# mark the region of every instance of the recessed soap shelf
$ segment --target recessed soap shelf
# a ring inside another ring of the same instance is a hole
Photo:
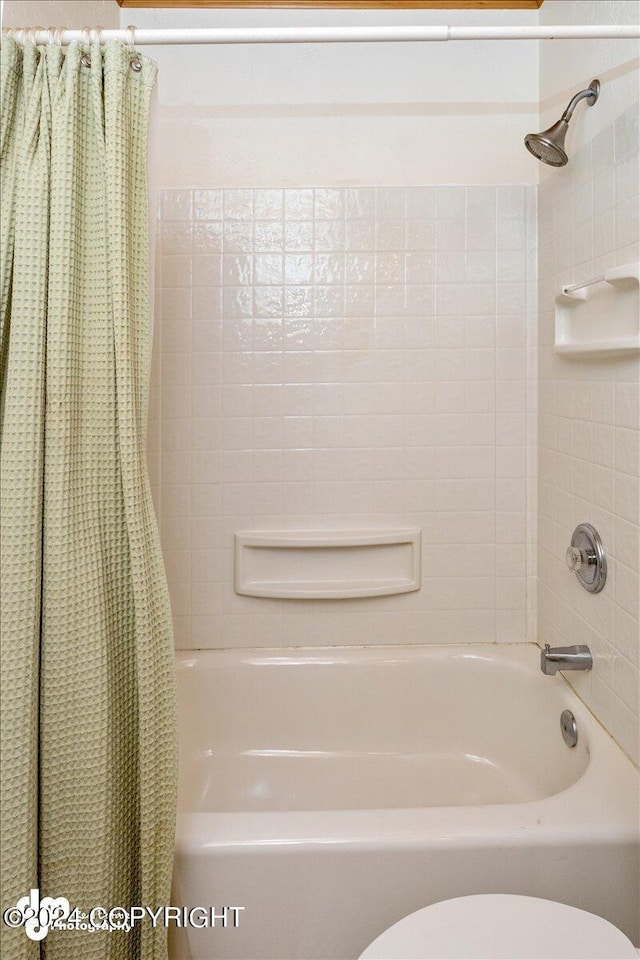
[[[626,353],[640,350],[640,307],[638,295],[640,276],[640,263],[631,263],[606,270],[602,275],[577,283],[564,285],[555,302],[555,352],[568,355]]]
[[[421,583],[421,529],[386,529],[377,531],[248,531],[235,533],[235,592],[243,595],[287,599],[332,599],[383,596],[419,590]]]

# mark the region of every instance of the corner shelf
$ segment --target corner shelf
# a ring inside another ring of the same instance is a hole
[[[235,533],[235,592],[241,595],[287,599],[331,599],[382,596],[419,590],[421,583],[421,529],[357,531],[248,531]]]
[[[640,278],[640,263],[629,263],[606,271],[600,276],[578,283],[563,286],[562,291],[555,299],[555,352],[569,356],[631,353],[640,350],[640,308],[638,294]]]

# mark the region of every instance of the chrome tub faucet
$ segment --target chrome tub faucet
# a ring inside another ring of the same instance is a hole
[[[549,644],[545,644],[545,648],[541,650],[540,663],[542,672],[546,675],[555,675],[558,670],[579,670],[586,671],[592,669],[593,661],[590,649],[587,645],[575,645],[551,648]]]

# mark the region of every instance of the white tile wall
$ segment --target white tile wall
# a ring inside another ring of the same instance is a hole
[[[599,275],[610,266],[639,260],[638,105],[633,106],[579,151],[565,169],[551,171],[539,188],[540,279],[539,428],[540,513],[539,518],[539,640],[553,644],[588,643],[594,652],[595,666],[590,674],[567,674],[567,678],[636,763],[639,759],[640,628],[639,624],[640,460],[638,447],[640,406],[638,357],[592,360],[564,358],[553,353],[553,299],[562,284]],[[580,521],[592,522],[602,535],[609,560],[609,577],[604,591],[595,597],[583,591],[564,565],[564,556],[573,528]]]
[[[527,323],[535,308],[535,191],[529,186],[424,188],[168,190],[162,194],[157,374],[161,372],[153,470],[178,643],[182,648],[295,644],[408,643],[523,640],[527,630]],[[238,529],[390,527],[422,526],[424,585],[419,592],[394,597],[344,601],[277,601],[236,596],[232,583],[232,535]]]

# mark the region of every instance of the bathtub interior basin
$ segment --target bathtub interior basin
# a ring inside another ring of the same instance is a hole
[[[516,894],[566,903],[603,917],[637,943],[640,934],[639,773],[560,676],[542,676],[538,648],[533,644],[488,645],[259,651],[202,651],[178,656],[180,731],[180,796],[172,904],[235,904],[244,907],[239,929],[182,929],[171,932],[171,960],[353,960],[383,931],[408,914],[438,901],[475,894]],[[559,718],[569,708],[579,728],[576,747],[564,744]]]
[[[180,657],[179,688],[181,727],[181,808],[201,812],[366,809],[498,804],[532,801],[563,791],[580,777],[588,763],[588,745],[580,736],[574,749],[564,745],[559,718],[567,703],[564,681],[539,677],[523,668],[521,652],[515,645],[502,650],[499,660],[481,647],[417,651],[412,649],[341,651],[222,652],[215,655],[215,672],[200,670],[198,657]]]

